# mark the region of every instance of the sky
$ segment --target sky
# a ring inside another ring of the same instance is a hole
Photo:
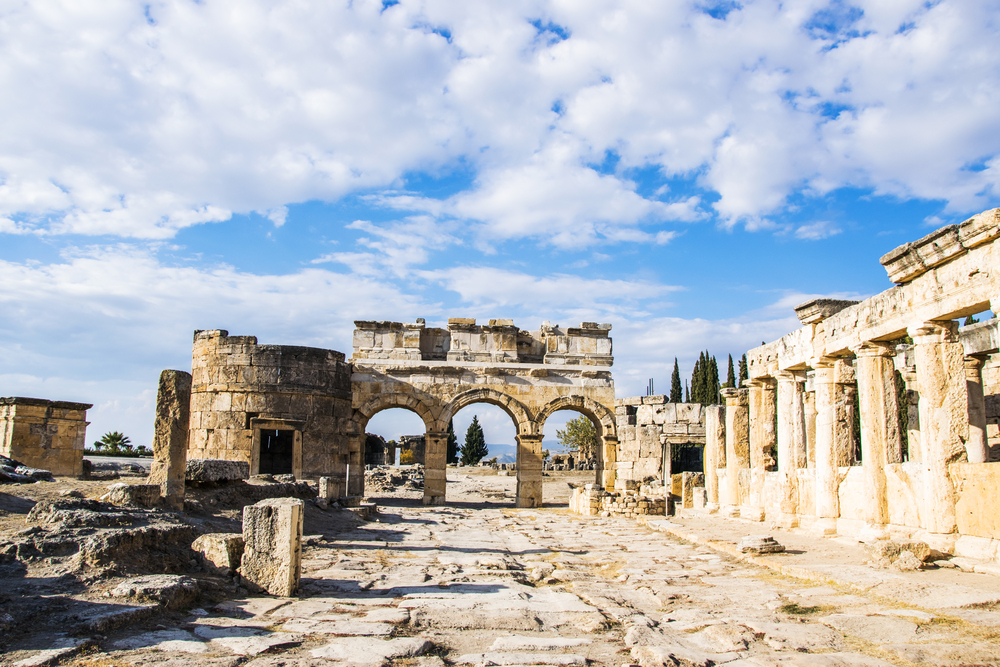
[[[702,349],[724,361],[798,328],[792,307],[815,296],[861,299],[891,287],[878,257],[933,230],[1000,204],[1000,5],[993,0],[723,1],[477,0],[182,0],[144,3],[119,0],[0,0],[0,346],[0,395],[90,402],[88,439],[119,429],[137,444],[151,443],[157,375],[164,368],[189,369],[192,331],[219,328],[266,343],[316,346],[350,353],[353,320],[425,321],[443,327],[449,317],[511,318],[523,329],[592,321],[613,323],[616,395],[643,395],[649,378],[666,391],[675,357],[686,378]],[[511,441],[514,429],[503,414],[477,404],[455,423],[458,431],[478,410],[489,442]],[[384,414],[382,436],[412,431],[408,417]]]

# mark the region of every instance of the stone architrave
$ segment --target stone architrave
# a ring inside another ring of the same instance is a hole
[[[958,322],[944,321],[940,322],[927,322],[912,328],[909,332],[913,339],[919,396],[918,406],[924,455],[924,514],[922,518],[925,529],[930,533],[949,534],[954,532],[956,525],[955,502],[955,490],[948,473],[948,464],[960,458],[965,452],[964,443],[969,436],[968,405],[964,349],[957,337]]]
[[[425,460],[423,505],[444,505],[446,497],[447,437],[447,432],[427,432],[425,438]]]
[[[175,510],[182,510],[184,501],[192,380],[192,374],[177,370],[165,370],[160,374],[154,424],[153,459],[147,483],[160,485],[160,493],[166,506]]]
[[[898,408],[892,345],[867,342],[855,348],[856,360],[855,364],[860,410],[862,461],[864,476],[864,498],[862,504],[869,529],[879,530],[889,522],[885,468],[888,463],[901,462],[901,438],[899,430]]]
[[[542,473],[542,435],[518,434],[516,438],[517,442],[517,507],[541,507],[543,498],[542,493],[543,478]]]
[[[811,364],[815,372],[814,379],[816,420],[815,429],[815,499],[816,521],[813,527],[815,531],[821,534],[836,534],[836,520],[839,516],[839,493],[838,464],[835,445],[837,424],[836,405],[836,376],[835,359],[824,357],[812,360]]]
[[[706,508],[710,510],[718,510],[720,501],[718,469],[725,467],[726,457],[725,407],[720,405],[706,406],[705,413],[706,441],[704,462],[706,493]]]
[[[748,390],[728,388],[721,391],[726,402],[726,420],[725,427],[726,449],[726,489],[720,489],[720,505],[725,506],[728,513],[738,513],[746,492],[750,462],[749,439],[749,423]]]
[[[241,581],[250,589],[281,597],[289,597],[295,595],[299,585],[301,574],[301,553],[304,511],[304,500],[291,498],[270,498],[244,508],[243,521],[243,533],[244,549],[241,560],[240,571]]]
[[[969,463],[982,463],[989,462],[989,448],[987,434],[987,420],[982,372],[986,359],[980,355],[965,357],[966,380],[968,400],[969,437],[966,443],[966,449]]]

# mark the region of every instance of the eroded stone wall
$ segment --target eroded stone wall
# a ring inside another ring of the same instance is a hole
[[[56,475],[81,477],[83,471],[83,457],[86,441],[86,411],[93,406],[89,404],[20,397],[0,398],[0,454],[19,461],[27,466],[48,470]]]
[[[704,447],[706,438],[705,421],[705,411],[700,404],[680,403],[670,403],[665,395],[623,398],[615,400],[615,408],[619,439],[616,468],[618,478],[640,482],[655,479],[663,479],[664,444],[669,452],[675,447],[694,444]]]

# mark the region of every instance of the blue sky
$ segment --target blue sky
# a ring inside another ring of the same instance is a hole
[[[795,329],[793,305],[817,295],[862,298],[890,287],[877,258],[896,246],[1000,203],[1000,8],[992,1],[629,2],[516,0],[504,3],[418,2],[39,1],[0,4],[0,313],[0,393],[92,402],[90,440],[111,429],[149,443],[157,374],[164,368],[189,368],[192,330],[219,328],[273,342],[349,350],[354,319],[426,320],[433,327],[452,317],[513,318],[520,327],[598,321],[613,323],[618,396],[642,394],[649,377],[665,389],[675,356],[685,376],[706,347],[721,360]],[[507,442],[514,432],[501,413],[478,405],[461,413],[458,429],[478,412],[491,442]],[[414,430],[407,418],[385,414],[383,436]]]

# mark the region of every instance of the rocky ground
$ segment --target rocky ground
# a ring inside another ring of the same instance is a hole
[[[693,516],[647,528],[627,519],[577,517],[563,509],[570,482],[585,477],[558,474],[546,478],[544,509],[514,509],[515,478],[450,470],[447,507],[422,507],[420,491],[400,487],[374,498],[381,509],[377,521],[361,522],[349,511],[307,507],[302,587],[298,598],[250,597],[227,578],[213,577],[192,565],[162,585],[119,568],[33,561],[17,572],[5,571],[3,611],[40,599],[57,601],[58,624],[37,617],[30,626],[18,625],[0,662],[24,667],[55,662],[77,665],[244,665],[284,667],[312,665],[717,665],[735,667],[885,665],[1000,665],[1000,589],[994,576],[953,572],[874,573],[871,586],[850,584],[868,569],[860,562],[844,563],[828,578],[805,561],[811,548],[848,560],[838,542],[800,536],[786,555],[769,555],[769,561],[733,557],[722,548],[755,526]],[[14,541],[35,498],[12,499],[1,494],[33,492],[61,499],[60,482],[0,488],[0,543]],[[189,519],[199,532],[236,530],[239,511],[218,494],[203,490]],[[698,527],[712,520],[714,547],[699,545]],[[796,559],[798,578],[780,574],[782,558]],[[18,585],[24,593],[22,600],[9,597]]]

